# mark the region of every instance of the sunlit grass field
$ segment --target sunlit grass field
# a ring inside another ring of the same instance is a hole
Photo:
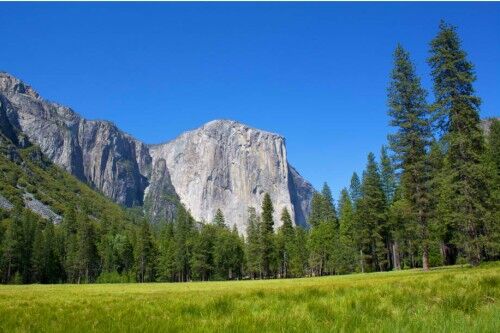
[[[418,270],[343,276],[283,280],[175,283],[92,285],[0,285],[0,332],[78,332],[91,331],[114,332],[214,332],[383,332],[500,332],[500,263],[491,263],[476,268],[460,267],[438,268],[426,273]]]

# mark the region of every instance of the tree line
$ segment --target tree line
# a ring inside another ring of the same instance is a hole
[[[219,209],[210,223],[198,223],[179,202],[174,220],[153,225],[136,211],[129,211],[125,218],[106,215],[96,218],[91,210],[69,205],[60,224],[53,224],[19,205],[10,211],[0,210],[0,278],[2,283],[62,283],[174,281],[282,278],[393,270],[420,267],[426,270],[433,266],[466,263],[476,265],[485,260],[498,260],[500,255],[500,121],[492,120],[489,129],[483,132],[479,116],[480,99],[476,96],[473,87],[475,76],[473,67],[462,47],[455,27],[442,22],[437,35],[431,42],[428,63],[431,69],[434,101],[430,103],[408,52],[399,44],[394,51],[394,67],[391,74],[388,92],[388,111],[394,131],[388,136],[388,145],[382,147],[378,158],[372,153],[368,154],[366,166],[361,176],[354,172],[349,186],[341,190],[337,204],[327,184],[312,196],[309,228],[295,227],[290,212],[283,208],[279,223],[273,219],[274,209],[271,196],[265,193],[261,207],[249,207],[246,236],[239,235],[232,221],[227,221]]]

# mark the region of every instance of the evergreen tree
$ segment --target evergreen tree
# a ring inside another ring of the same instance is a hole
[[[274,225],[273,214],[274,210],[270,195],[267,192],[264,196],[262,206],[261,221],[261,250],[262,262],[263,274],[265,278],[269,278],[271,275],[271,266],[274,259],[273,257],[274,251]]]
[[[497,222],[500,221],[500,120],[492,118],[489,130],[488,132],[486,150],[483,162],[488,175],[489,198],[488,202],[489,210],[486,219],[484,234],[485,246],[485,254],[488,259],[492,260],[500,258],[500,223]]]
[[[295,250],[295,231],[292,222],[291,217],[287,209],[283,208],[281,215],[282,226],[279,228],[277,236],[278,242],[278,256],[279,260],[280,272],[280,276],[286,278],[291,276],[291,264],[293,257],[297,254]]]
[[[210,280],[215,270],[214,257],[214,249],[216,242],[218,228],[208,224],[204,224],[194,238],[193,253],[191,259],[191,268],[194,278],[204,281]]]
[[[345,187],[341,192],[339,203],[339,229],[338,246],[336,251],[337,263],[337,269],[338,273],[342,274],[354,272],[358,264],[358,253],[355,242],[355,219],[354,210],[350,196],[347,189]]]
[[[213,220],[213,224],[214,224],[220,227],[224,227],[225,225],[225,219],[223,214],[221,210],[219,209],[217,209],[216,213]]]
[[[308,221],[308,224],[313,227],[318,226],[324,219],[323,212],[324,214],[324,200],[321,194],[317,192],[314,192],[311,201],[311,208]]]
[[[157,266],[157,250],[151,230],[151,226],[147,220],[143,220],[140,225],[137,237],[137,242],[135,248],[136,273],[138,282],[151,282],[156,280]]]
[[[357,203],[361,197],[361,182],[359,177],[355,171],[351,177],[349,193],[354,207],[356,207]]]
[[[410,204],[402,193],[402,188],[398,187],[395,191],[392,204],[389,206],[388,213],[388,228],[392,242],[389,249],[393,265],[393,269],[400,270],[407,262],[407,266],[411,267],[415,267],[416,263],[416,257],[419,253],[415,251],[420,238],[416,237],[417,231],[416,222],[412,215],[412,210]]]
[[[332,194],[330,189],[326,181],[323,185],[322,191],[321,192],[323,204],[322,215],[322,219],[327,221],[331,221],[335,223],[336,225],[337,221],[337,215],[336,211]]]
[[[261,245],[260,218],[257,214],[255,208],[249,206],[248,211],[247,233],[246,244],[246,262],[247,272],[250,276],[252,278],[262,277],[262,264]]]
[[[82,216],[79,222],[76,236],[77,242],[76,262],[78,267],[78,273],[77,282],[81,284],[82,280],[87,283],[92,282],[98,275],[98,253],[96,245],[96,233],[94,224],[85,216]]]
[[[175,272],[176,281],[181,282],[189,281],[191,277],[190,265],[193,247],[193,239],[195,235],[195,228],[194,221],[190,213],[184,208],[182,204],[178,204],[177,211],[177,215],[174,221],[175,252],[175,256],[176,274]]]
[[[431,42],[431,46],[429,62],[434,83],[435,102],[433,106],[436,122],[445,133],[444,138],[447,144],[447,155],[450,166],[452,205],[453,218],[461,230],[459,243],[463,249],[468,260],[472,265],[477,265],[483,258],[485,222],[485,216],[487,215],[489,194],[484,167],[481,162],[484,151],[484,142],[480,126],[479,110],[480,100],[474,93],[473,84],[475,77],[472,63],[467,60],[466,53],[462,50],[460,40],[454,27],[441,21],[438,34]]]
[[[385,195],[388,206],[393,200],[396,188],[396,177],[394,167],[390,158],[388,155],[386,146],[382,146],[381,151],[380,161],[381,169],[381,179],[383,191]]]
[[[308,260],[309,256],[308,247],[308,234],[306,230],[300,227],[295,227],[295,244],[294,249],[295,255],[292,256],[291,261],[291,268],[290,266],[291,275],[297,277],[305,276],[305,275],[308,270]]]
[[[449,265],[455,264],[457,255],[456,236],[458,232],[457,227],[452,217],[451,204],[452,199],[450,187],[451,183],[449,164],[444,151],[443,142],[437,141],[432,141],[428,157],[430,172],[429,193],[430,200],[429,205],[430,211],[429,218],[430,226],[433,236],[440,244],[442,259],[442,264]]]
[[[165,281],[175,281],[177,270],[176,253],[176,241],[174,231],[174,222],[165,224],[160,236],[159,263],[158,267],[160,280]],[[205,238],[205,235],[210,238],[210,246],[213,239],[212,227],[207,226],[207,229],[200,243],[201,249],[198,249],[198,255],[193,260],[197,262],[193,266],[197,269],[199,278],[203,279],[204,275],[208,275],[209,273],[207,262],[208,261],[207,257],[212,254],[207,254],[203,243]],[[198,264],[198,260],[203,261]],[[198,256],[202,257],[201,260]],[[211,252],[211,247],[209,251]]]
[[[331,274],[334,272],[335,260],[334,256],[335,236],[336,235],[335,222],[324,220],[317,225],[311,228],[308,240],[309,260],[309,264],[313,274],[319,276],[327,274]]]
[[[397,132],[389,137],[391,148],[395,153],[398,168],[402,171],[401,182],[406,199],[412,206],[413,217],[419,225],[422,250],[423,266],[424,270],[429,270],[429,244],[430,240],[429,227],[429,191],[428,187],[429,175],[426,153],[431,133],[428,117],[429,111],[425,100],[426,93],[420,84],[420,80],[415,73],[415,69],[408,52],[398,45],[394,53],[394,67],[388,95],[389,114],[391,118],[391,126],[397,127]]]
[[[369,153],[368,158],[367,166],[364,174],[361,189],[362,195],[358,202],[356,214],[356,220],[357,224],[356,228],[357,242],[360,249],[360,262],[362,271],[368,270],[377,271],[387,269],[387,253],[384,242],[385,237],[383,233],[386,221],[386,206],[385,197],[383,192],[377,162],[376,164],[374,153]]]

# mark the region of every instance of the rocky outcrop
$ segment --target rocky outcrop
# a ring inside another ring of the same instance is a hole
[[[112,123],[105,121],[87,121],[70,109],[60,105],[43,100],[33,89],[14,77],[6,73],[0,73],[0,100],[9,110],[10,123],[14,125],[28,137],[31,142],[37,144],[48,158],[78,178],[86,182],[117,202],[129,206],[142,204],[144,191],[148,184],[151,160],[146,146],[142,143],[121,131]]]
[[[309,202],[314,189],[288,164],[284,138],[276,134],[254,129],[234,121],[224,120],[216,120],[208,123],[198,129],[184,133],[176,139],[167,143],[151,146],[150,151],[155,165],[159,161],[165,161],[174,187],[184,205],[188,208],[197,220],[211,221],[217,209],[221,209],[230,225],[235,224],[242,233],[246,229],[247,211],[249,205],[259,209],[265,192],[270,193],[275,209],[274,217],[277,227],[282,223],[279,218],[283,208],[287,208],[295,219],[297,224],[305,225],[309,209]]]
[[[155,161],[151,175],[150,184],[145,192],[144,207],[154,224],[162,220],[168,221],[172,220],[175,216],[177,205],[180,201],[175,189],[172,184],[169,171],[166,165],[165,160],[161,158]]]
[[[142,205],[153,221],[172,219],[179,200],[187,207],[196,219],[210,221],[219,207],[223,211],[229,224],[236,224],[241,233],[245,231],[248,206],[260,208],[264,193],[269,192],[274,204],[276,226],[281,224],[279,217],[283,208],[287,208],[298,225],[305,225],[313,189],[288,163],[284,138],[279,135],[255,129],[233,121],[221,120],[210,122],[198,129],[182,134],[176,139],[164,144],[148,146],[118,129],[113,123],[106,121],[86,120],[69,108],[45,100],[29,86],[7,73],[0,73],[0,106],[1,134],[19,142],[31,142],[37,145],[49,159],[119,203],[127,206]]]
[[[54,223],[59,223],[62,221],[62,217],[54,212],[51,208],[35,198],[32,193],[25,192],[23,195],[23,199],[25,207],[29,209],[43,218],[51,221]]]
[[[12,203],[4,197],[1,194],[0,196],[0,207],[1,209],[10,210],[14,207]]]

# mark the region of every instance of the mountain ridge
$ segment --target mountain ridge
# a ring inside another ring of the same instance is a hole
[[[87,120],[72,109],[44,99],[29,85],[5,72],[0,72],[0,97],[9,105],[4,112],[14,124],[17,131],[27,136],[29,140],[40,146],[43,153],[53,162],[118,203],[128,206],[144,206],[148,214],[155,221],[172,218],[175,213],[175,202],[180,200],[199,220],[210,221],[218,208],[223,210],[228,220],[237,225],[240,232],[244,232],[248,205],[259,209],[263,193],[270,192],[276,204],[275,223],[280,226],[279,216],[283,207],[289,209],[297,224],[306,226],[310,200],[315,189],[287,162],[285,138],[278,134],[257,129],[234,120],[218,119],[208,122],[199,127],[182,133],[175,138],[159,144],[146,144],[120,129],[116,124],[107,120]],[[214,170],[201,170],[207,166],[203,164],[196,165],[205,176],[197,179],[199,191],[178,191],[187,185],[180,182],[178,178],[189,177],[189,173],[199,171],[188,165],[168,163],[168,159],[154,158],[155,152],[166,146],[177,146],[176,152],[184,152],[179,146],[185,139],[197,135],[207,140],[198,141],[199,149],[190,151],[196,156],[191,161],[204,158],[210,148],[218,153],[220,158],[212,159]],[[226,171],[230,165],[227,154],[240,158],[240,167],[255,184],[248,183],[233,165],[231,173]],[[200,207],[201,199],[210,202]],[[239,150],[246,150],[243,157]],[[224,160],[225,165],[217,164]],[[209,149],[206,143],[211,141]],[[235,194],[233,199],[228,197]]]

